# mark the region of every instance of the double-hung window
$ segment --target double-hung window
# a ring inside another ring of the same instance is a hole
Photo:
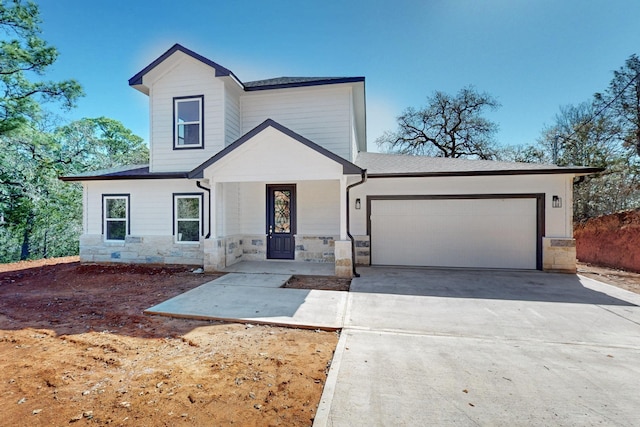
[[[204,145],[203,140],[203,120],[204,96],[198,96],[174,98],[174,149],[203,148]]]
[[[124,241],[126,236],[130,232],[129,227],[129,202],[130,196],[127,194],[119,194],[117,195],[103,195],[103,232],[106,241]]]
[[[198,193],[192,194],[174,194],[174,233],[176,242],[181,243],[195,243],[199,242],[201,234],[202,202],[202,194]]]

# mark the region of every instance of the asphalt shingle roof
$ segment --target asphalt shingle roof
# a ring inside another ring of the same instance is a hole
[[[149,172],[149,165],[129,165],[125,166],[111,168],[84,172],[77,174],[63,177],[59,177],[64,181],[79,181],[90,180],[113,179],[155,179],[178,178],[185,178],[188,174],[185,172],[156,173]]]
[[[558,173],[588,173],[600,171],[600,168],[570,167],[566,168],[550,164],[493,161],[489,160],[476,160],[453,158],[448,158],[395,154],[359,152],[354,163],[362,169],[367,169],[368,175],[458,175],[462,174],[469,175],[495,174]]]
[[[278,77],[268,79],[246,82],[242,83],[246,90],[259,90],[279,88],[294,87],[344,83],[350,83],[364,80],[364,77]]]

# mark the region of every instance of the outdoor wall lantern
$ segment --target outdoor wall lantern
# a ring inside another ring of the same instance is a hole
[[[358,197],[355,201],[355,209],[359,210],[360,208],[361,210],[361,199],[359,198]]]
[[[562,206],[562,198],[556,195],[553,195],[552,198],[552,207],[555,208],[561,208]]]

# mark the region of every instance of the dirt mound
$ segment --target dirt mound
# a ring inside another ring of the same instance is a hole
[[[580,261],[632,271],[640,272],[640,209],[635,209],[593,218],[583,223],[574,225],[574,236],[576,240],[577,257]]]

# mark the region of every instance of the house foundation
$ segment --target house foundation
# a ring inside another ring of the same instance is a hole
[[[343,241],[335,241],[335,275],[338,277],[352,277],[353,269],[351,243],[350,239]]]
[[[173,236],[126,236],[125,241],[113,242],[105,242],[102,234],[90,235],[85,234],[80,237],[80,261],[84,263],[114,263],[137,264],[175,264],[199,266],[203,265],[203,246],[206,241],[202,240],[198,243],[175,243]]]
[[[576,241],[572,238],[545,238],[543,240],[543,270],[548,271],[568,273],[576,273],[577,269],[576,264]]]
[[[267,261],[267,238],[263,235],[233,235],[214,239],[206,239],[202,240],[204,269],[208,272],[219,271],[238,262],[245,261]],[[345,242],[337,241],[337,236],[295,235],[295,262],[332,263],[337,262],[336,253],[336,247]],[[349,278],[351,273],[351,260],[350,241],[346,241],[349,245],[348,258]],[[341,265],[347,262],[343,256],[340,260]],[[340,273],[344,276],[346,269],[340,269]]]

